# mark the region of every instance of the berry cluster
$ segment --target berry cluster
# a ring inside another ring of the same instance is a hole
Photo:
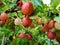
[[[31,26],[29,27],[34,27],[34,24],[33,24],[31,19],[29,17],[33,12],[34,8],[32,3],[30,1],[26,2],[19,1],[18,3],[18,7],[21,8],[22,12],[25,16],[24,18],[23,16],[22,22],[23,26],[27,27]],[[16,22],[17,22],[17,21],[16,20]]]
[[[21,24],[22,21],[22,25],[25,27],[34,27],[34,25],[32,21],[33,20],[28,17],[31,16],[34,10],[34,6],[33,5],[30,1],[26,2],[18,1],[18,4],[17,5],[19,9],[21,9],[22,12],[24,16],[22,19],[22,20],[18,17],[15,16],[14,19],[14,24],[18,26],[19,25]],[[41,27],[43,32],[48,32],[46,33],[48,38],[51,40],[56,39],[60,44],[60,37],[57,35],[55,30],[60,30],[60,23],[57,22],[52,19],[51,18],[48,22],[46,18],[35,17],[34,19],[38,22],[38,24],[42,25],[42,27]],[[15,11],[14,12],[18,10],[13,10],[15,9],[15,8],[12,10],[10,9],[6,11],[4,12],[6,13],[1,13],[0,16],[0,26],[4,25],[6,23],[7,25],[10,21],[9,16],[8,18],[8,13],[6,12],[11,12]],[[26,38],[28,40],[32,40],[32,35],[30,34],[20,33],[19,36],[20,39]],[[15,36],[13,38],[15,41]]]
[[[26,38],[28,41],[32,40],[32,36],[30,34],[20,33],[19,36],[20,39]]]
[[[41,25],[42,24],[42,30],[43,32],[47,32],[47,37],[51,40],[56,39],[60,44],[60,36],[57,35],[56,30],[60,30],[59,26],[60,28],[60,23],[57,22],[52,19],[48,20],[50,21],[45,21],[46,19],[45,17],[43,21],[42,18],[36,17],[35,18],[35,19],[38,23],[39,24]],[[47,23],[42,23],[44,22],[45,22]]]
[[[10,21],[9,17],[8,17],[7,13],[2,13],[0,16],[0,25],[1,27],[4,23],[8,24]]]

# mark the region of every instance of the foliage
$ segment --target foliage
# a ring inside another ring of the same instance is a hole
[[[2,26],[0,26],[0,42],[2,42],[2,38],[4,34],[5,36],[5,43],[3,44],[8,45],[34,45],[34,43],[38,43],[42,45],[50,45],[51,43],[49,39],[47,38],[46,33],[42,31],[41,26],[42,25],[40,25],[34,20],[34,16],[45,17],[49,20],[51,19],[51,15],[55,21],[60,23],[60,16],[58,17],[57,18],[56,14],[54,14],[54,17],[51,13],[51,12],[55,13],[57,13],[59,14],[60,10],[59,12],[56,8],[58,5],[59,3],[60,5],[60,0],[51,0],[51,2],[50,6],[48,6],[41,1],[43,0],[29,0],[33,3],[34,7],[34,11],[31,17],[30,15],[30,17],[32,20],[35,26],[34,28],[28,27],[29,28],[25,28],[21,23],[19,26],[15,26],[12,22],[12,21],[14,18],[14,16],[17,16],[17,13],[15,12],[11,13],[8,14],[8,15],[10,19],[10,23],[8,24],[9,25],[5,24]],[[11,8],[15,6],[16,4],[17,6],[16,1],[18,0],[0,0],[0,2],[3,2],[3,5],[0,5],[0,13],[2,13],[6,11],[6,10]],[[25,39],[19,39],[18,37],[19,33],[20,33],[23,32],[27,34],[28,33],[32,35],[33,39],[34,40],[28,41],[28,40],[24,38]],[[24,16],[21,11],[22,10],[18,11],[17,10],[18,14],[18,16],[21,20]],[[55,45],[59,45],[59,43],[55,40],[53,40],[52,43],[52,45],[54,44]],[[12,37],[15,36],[16,38],[16,40],[13,40]],[[22,0],[26,2],[28,0]],[[50,10],[51,8],[51,11]],[[59,20],[58,21],[58,19],[59,19]]]

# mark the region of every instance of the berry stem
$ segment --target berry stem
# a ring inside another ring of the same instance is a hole
[[[29,18],[28,14],[27,16],[24,17]]]
[[[18,14],[18,12],[15,13],[17,13],[17,17],[19,17]]]

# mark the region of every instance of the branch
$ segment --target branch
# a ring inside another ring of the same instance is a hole
[[[16,6],[15,4],[15,6],[5,11],[5,13],[9,13],[16,12],[20,10],[20,9],[16,7],[18,6],[18,2],[21,0],[17,0],[16,4],[17,4]]]
[[[3,2],[0,2],[0,5],[4,5]]]
[[[17,6],[15,6],[5,11],[5,13],[9,13],[16,12],[20,10],[21,9],[17,8]]]

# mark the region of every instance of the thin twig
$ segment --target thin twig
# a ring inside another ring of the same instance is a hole
[[[5,41],[5,35],[3,35],[3,37],[1,45],[4,45]]]

